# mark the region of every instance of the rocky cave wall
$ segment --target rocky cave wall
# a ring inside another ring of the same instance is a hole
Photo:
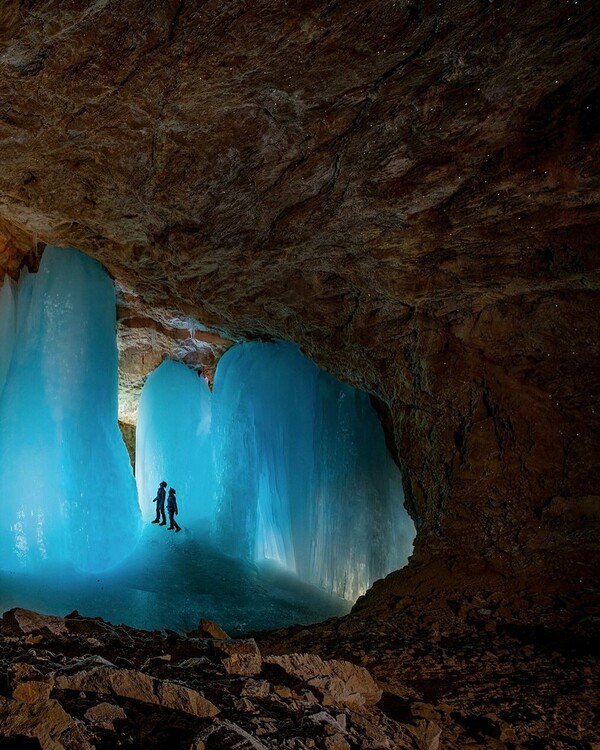
[[[42,242],[74,245],[103,262],[120,288],[124,370],[134,385],[165,351],[210,367],[231,338],[280,338],[297,342],[319,365],[376,396],[392,430],[405,479],[407,503],[419,529],[409,580],[459,580],[461,576],[521,577],[532,587],[554,579],[581,586],[595,575],[600,466],[598,294],[598,90],[593,87],[599,23],[593,0],[552,3],[541,1],[278,2],[227,0],[165,2],[9,2],[0,11],[0,266],[13,275]],[[402,587],[406,578],[394,576],[382,588]]]

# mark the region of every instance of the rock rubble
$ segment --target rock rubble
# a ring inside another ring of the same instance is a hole
[[[412,730],[389,718],[374,705],[382,694],[366,668],[345,661],[327,660],[305,652],[263,659],[254,639],[231,639],[213,623],[203,622],[199,632],[217,634],[217,638],[142,631],[124,626],[113,626],[98,619],[81,617],[75,612],[65,618],[47,616],[16,608],[3,615],[0,642],[0,737],[21,748],[28,740],[45,750],[103,750],[111,748],[163,748],[193,750],[270,750],[276,748],[295,750],[369,750],[377,748],[419,748],[417,725]]]

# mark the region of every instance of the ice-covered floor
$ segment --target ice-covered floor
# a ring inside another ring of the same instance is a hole
[[[106,574],[86,576],[69,569],[57,569],[39,576],[0,572],[0,612],[17,606],[62,616],[76,609],[83,615],[101,617],[106,620],[146,629],[167,628],[182,632],[195,628],[202,617],[216,621],[232,636],[251,630],[267,629],[296,624],[308,624],[347,613],[352,604],[300,581],[294,576],[274,567],[258,566],[224,556],[205,538],[184,528],[179,535],[149,523],[133,553],[122,565]]]

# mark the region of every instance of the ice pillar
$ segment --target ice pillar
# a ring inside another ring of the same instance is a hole
[[[16,328],[16,286],[7,274],[0,289],[0,397],[6,381],[13,352]]]
[[[136,435],[136,473],[141,509],[146,520],[154,516],[157,507],[153,503],[159,483],[164,480],[176,490],[181,525],[188,526],[212,519],[214,511],[214,467],[210,436],[211,414],[211,395],[205,380],[181,363],[165,361],[149,376],[142,391]]]
[[[74,249],[45,248],[38,274],[25,274],[20,281],[17,298],[15,343],[8,376],[0,401],[0,473],[6,485],[0,524],[0,566],[5,569],[31,568],[37,564],[69,562],[86,571],[99,571],[117,564],[131,549],[139,533],[139,512],[135,482],[117,422],[117,352],[115,330],[115,292],[111,280],[99,264]]]
[[[213,432],[217,462],[217,537],[226,552],[254,560],[273,559],[308,581],[353,600],[376,579],[404,565],[412,549],[415,529],[404,508],[400,474],[387,450],[383,432],[367,394],[343,384],[320,370],[292,345],[250,343],[231,348],[220,361],[215,375]]]
[[[296,550],[292,528],[297,520],[297,532],[301,535],[306,521],[300,508],[305,500],[305,490],[310,484],[313,460],[312,425],[314,402],[314,390],[312,383],[313,364],[291,346],[248,343],[234,347],[223,356],[217,368],[213,397],[214,419],[213,436],[217,461],[217,536],[224,550],[231,554],[253,560],[275,560],[292,571],[296,571]]]

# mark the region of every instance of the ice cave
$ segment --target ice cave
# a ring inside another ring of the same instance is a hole
[[[0,13],[0,748],[240,750],[440,750],[599,750],[600,689],[600,315],[599,235],[600,91],[598,86],[599,6],[595,0],[294,2],[178,1],[74,2],[4,0]],[[158,483],[176,490],[181,531],[154,523]]]
[[[342,383],[319,368],[290,343],[241,343],[226,351],[217,365],[213,393],[199,373],[179,362],[165,360],[147,378],[141,393],[136,436],[135,478],[117,421],[117,352],[115,332],[115,291],[111,280],[100,264],[74,249],[46,247],[37,273],[22,272],[17,285],[7,278],[0,291],[0,471],[12,485],[1,528],[2,603],[6,607],[17,590],[26,592],[52,612],[72,589],[107,616],[119,612],[138,625],[170,624],[181,628],[190,627],[200,605],[235,632],[249,626],[268,627],[340,614],[377,579],[407,563],[415,530],[403,506],[401,475],[386,447],[382,428],[367,394]],[[164,480],[176,490],[183,534],[177,537],[152,524],[158,485]]]

